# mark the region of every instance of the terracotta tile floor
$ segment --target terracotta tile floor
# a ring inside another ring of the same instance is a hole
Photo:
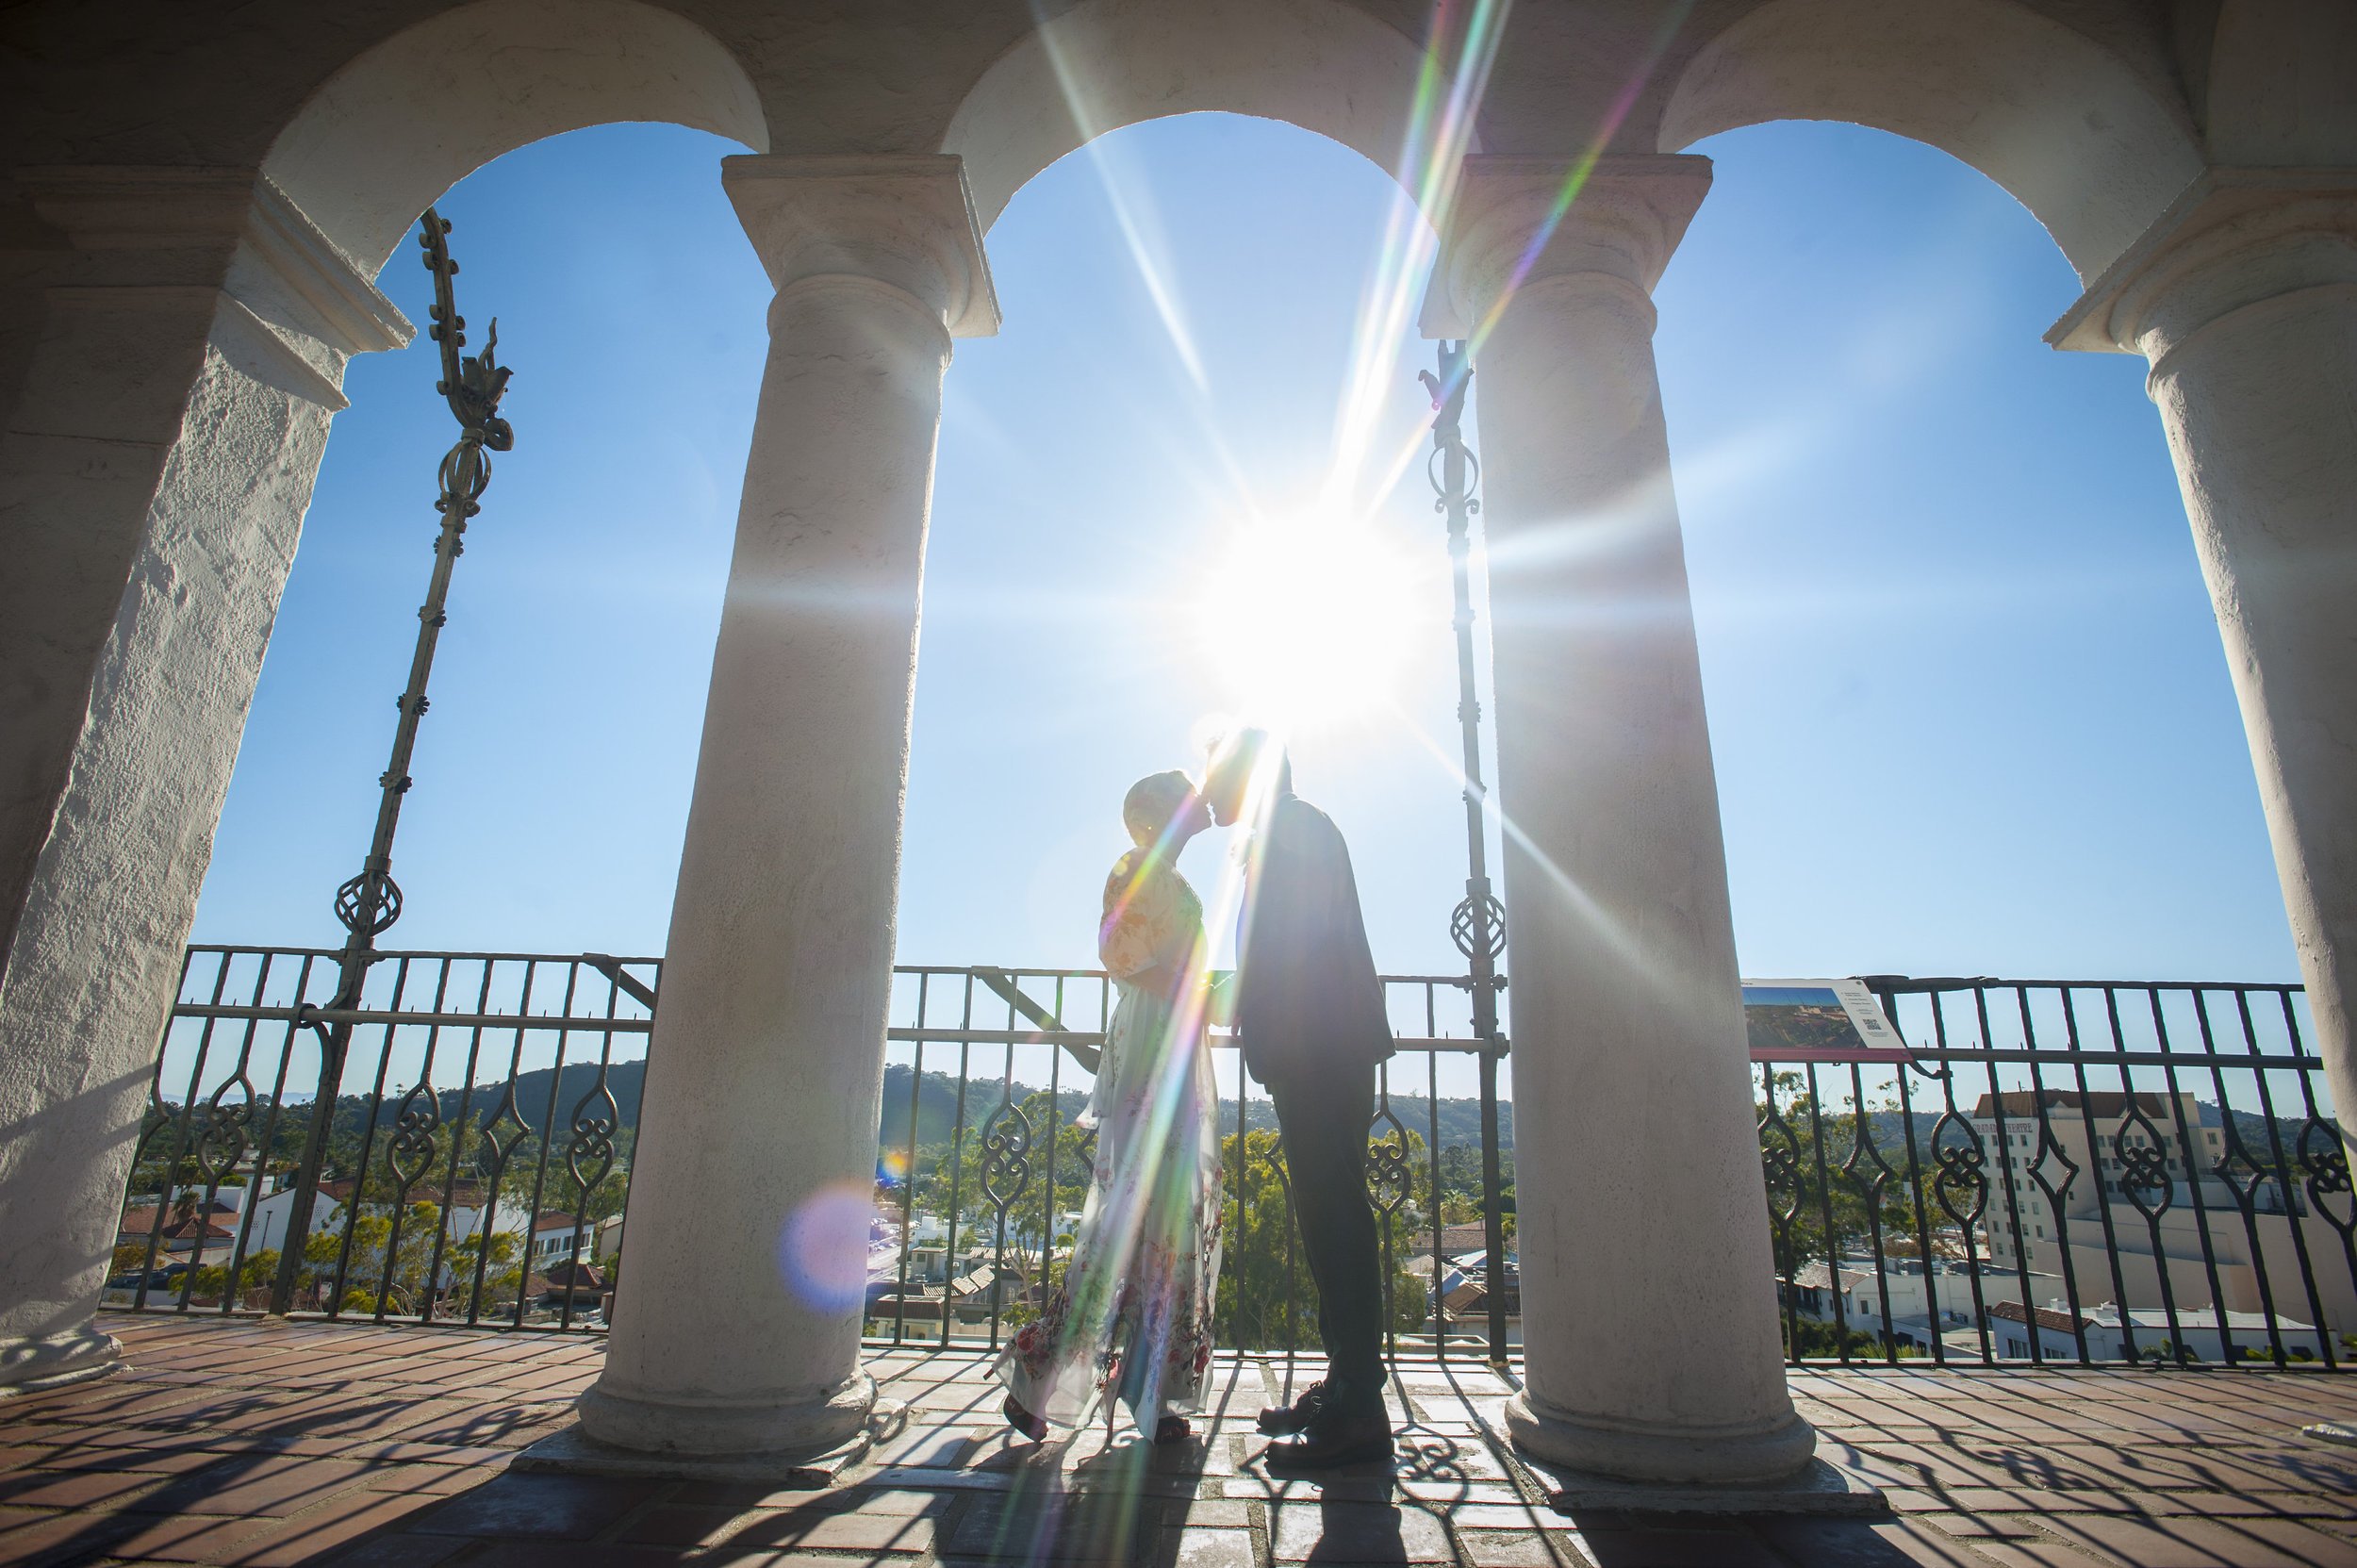
[[[1477,1368],[1403,1363],[1393,1396],[1404,1441],[1393,1470],[1290,1485],[1259,1473],[1251,1417],[1285,1366],[1251,1359],[1222,1365],[1208,1442],[1163,1453],[1096,1432],[1047,1450],[1010,1441],[996,1422],[997,1391],[975,1357],[882,1353],[870,1364],[906,1416],[863,1465],[824,1494],[691,1481],[619,1481],[509,1470],[515,1452],[569,1418],[569,1399],[594,1375],[602,1348],[597,1339],[120,1315],[108,1323],[132,1351],[129,1370],[100,1381],[0,1402],[0,1562],[296,1565],[332,1562],[388,1568],[662,1568],[665,1564],[846,1563],[1128,1562],[1142,1568],[1285,1568],[1288,1564],[1442,1563],[1482,1568],[1902,1564],[2357,1565],[2357,1451],[2302,1438],[2303,1424],[2357,1418],[2357,1378],[2316,1374],[1865,1370],[1796,1373],[1794,1392],[1832,1456],[1886,1487],[1894,1513],[1881,1521],[1558,1513],[1542,1482],[1492,1441],[1508,1382]]]

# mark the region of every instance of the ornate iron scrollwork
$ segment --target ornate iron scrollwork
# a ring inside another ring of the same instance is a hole
[[[2172,1187],[2165,1147],[2157,1127],[2147,1117],[2132,1094],[2129,1098],[2130,1114],[2112,1137],[2119,1173],[2115,1186],[2150,1224],[2172,1206]],[[2140,1133],[2141,1142],[2131,1142],[2131,1131]]]
[[[1988,1155],[1976,1130],[1951,1106],[1936,1122],[1931,1138],[1931,1151],[1937,1167],[1933,1188],[1943,1213],[1969,1236],[1986,1210],[1991,1185],[1986,1168]],[[1952,1143],[1947,1139],[1952,1131],[1961,1133],[1962,1143]],[[1969,1199],[1969,1203],[1959,1208],[1960,1200]]]
[[[1027,1114],[1009,1092],[985,1120],[982,1131],[982,1190],[1003,1222],[1007,1211],[1019,1197],[1030,1180],[1033,1130]]]
[[[401,916],[403,899],[401,889],[387,871],[371,870],[357,874],[338,886],[334,902],[335,916],[349,933],[373,938],[390,928]],[[406,788],[408,781],[404,779],[401,787]]]
[[[1370,1140],[1366,1164],[1366,1179],[1370,1203],[1386,1221],[1393,1217],[1406,1203],[1412,1193],[1411,1163],[1407,1130],[1389,1105],[1387,1093],[1381,1101],[1370,1128],[1383,1131]]]
[[[1790,1226],[1796,1221],[1803,1196],[1803,1163],[1799,1139],[1777,1107],[1772,1076],[1766,1086],[1762,1114],[1757,1122],[1765,1183],[1771,1198],[1771,1213],[1777,1229],[1780,1250],[1785,1246]],[[1788,1198],[1781,1206],[1775,1200],[1780,1194]]]
[[[1852,1115],[1852,1147],[1838,1168],[1866,1203],[1871,1215],[1879,1215],[1883,1197],[1888,1184],[1899,1173],[1881,1152],[1872,1136],[1871,1116],[1861,1102],[1854,1106]],[[1873,1172],[1871,1178],[1861,1177],[1860,1170],[1871,1160]]]
[[[1504,904],[1494,895],[1483,893],[1478,900],[1470,895],[1459,901],[1452,915],[1450,932],[1452,940],[1463,956],[1472,959],[1478,953],[1492,962],[1503,954],[1506,943]]]
[[[2295,1146],[2297,1157],[2306,1176],[2304,1185],[2310,1206],[2339,1232],[2347,1249],[2357,1232],[2357,1203],[2351,1202],[2351,1176],[2345,1147],[2334,1124],[2312,1117],[2299,1134]]]
[[[2277,1180],[2276,1174],[2250,1155],[2230,1117],[2226,1119],[2223,1153],[2211,1169],[2227,1186],[2246,1218],[2256,1213],[2258,1190]]]
[[[2297,1146],[2300,1164],[2308,1175],[2307,1188],[2312,1197],[2351,1191],[2350,1170],[2344,1147],[2332,1125],[2319,1119],[2310,1119],[2299,1136]]]
[[[437,1098],[426,1078],[421,1077],[402,1100],[387,1147],[386,1163],[403,1195],[432,1166],[439,1150],[438,1135],[442,1124]]]
[[[249,1132],[255,1091],[246,1073],[246,1063],[242,1054],[234,1074],[219,1085],[207,1100],[204,1123],[193,1151],[199,1173],[208,1188],[215,1186],[241,1162],[253,1145]],[[228,1097],[236,1089],[241,1098],[232,1100]]]
[[[494,1190],[503,1177],[514,1155],[531,1135],[530,1125],[521,1114],[515,1094],[515,1076],[511,1074],[501,1101],[490,1118],[478,1129],[479,1143],[477,1159],[480,1165],[484,1150],[489,1154],[488,1167],[484,1173]],[[510,1124],[511,1130],[503,1132],[503,1122]]]
[[[597,1080],[576,1103],[569,1117],[570,1134],[566,1155],[567,1167],[584,1199],[612,1171],[617,1158],[616,1135],[620,1124],[618,1104],[611,1091],[605,1067],[602,1064]]]
[[[2065,1200],[2082,1168],[2052,1136],[2051,1126],[2045,1116],[2038,1117],[2038,1141],[2024,1166],[2025,1172],[2043,1193],[2059,1228],[2067,1206]],[[2059,1181],[2048,1173],[2055,1167],[2061,1172]]]

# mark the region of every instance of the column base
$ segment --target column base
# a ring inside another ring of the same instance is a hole
[[[1710,1486],[1783,1480],[1800,1474],[1813,1460],[1817,1440],[1815,1430],[1793,1411],[1765,1427],[1719,1429],[1610,1422],[1535,1409],[1526,1391],[1516,1395],[1505,1405],[1504,1421],[1515,1445],[1536,1460],[1587,1475],[1637,1482]]]
[[[863,1371],[817,1398],[783,1403],[772,1399],[691,1398],[653,1399],[593,1385],[576,1400],[581,1432],[599,1444],[646,1455],[705,1459],[722,1456],[766,1456],[784,1460],[828,1454],[863,1433],[877,1399],[874,1379]]]
[[[124,1346],[113,1336],[87,1323],[75,1330],[55,1335],[0,1340],[0,1395],[35,1392],[112,1373],[123,1366]]]
[[[868,1421],[848,1440],[821,1453],[766,1452],[705,1455],[645,1452],[604,1444],[586,1434],[578,1423],[561,1428],[520,1451],[511,1464],[514,1470],[631,1479],[661,1478],[755,1484],[781,1490],[825,1490],[868,1456],[878,1439],[877,1429],[903,1414],[901,1406],[880,1401]]]

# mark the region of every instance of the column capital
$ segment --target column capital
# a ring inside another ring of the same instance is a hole
[[[952,337],[995,336],[1001,320],[962,158],[953,155],[738,155],[723,159],[723,183],[774,285],[780,290],[809,277],[845,273],[875,279],[906,292],[937,315]]]
[[[244,167],[52,166],[17,169],[12,175],[41,216],[64,233],[84,262],[67,288],[220,286],[261,318],[346,353],[387,350],[409,342],[415,328],[352,258],[338,249],[269,175]]]
[[[1510,290],[1538,278],[1588,274],[1649,297],[1712,181],[1711,160],[1690,154],[1599,158],[1583,173],[1580,160],[1503,156],[1466,157],[1424,305],[1421,329],[1429,338],[1465,338]]]
[[[2202,173],[2134,244],[2108,267],[2044,337],[2057,350],[2143,353],[2159,375],[2168,355],[2204,329],[2233,315],[2320,289],[2357,289],[2357,168],[2215,168]]]
[[[12,175],[41,217],[64,234],[73,251],[48,293],[62,307],[212,314],[211,340],[229,361],[258,381],[336,411],[348,405],[339,388],[344,359],[352,354],[399,348],[414,338],[414,324],[268,175],[248,168],[155,166],[54,166],[17,169]]]

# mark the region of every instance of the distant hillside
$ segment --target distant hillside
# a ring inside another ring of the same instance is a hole
[[[603,1114],[602,1104],[582,1105],[596,1090],[599,1069],[595,1062],[565,1065],[560,1077],[555,1069],[543,1068],[520,1074],[514,1081],[517,1113],[536,1135],[545,1134],[551,1117],[559,1128],[570,1127],[577,1109],[586,1109],[591,1114]],[[616,1102],[619,1126],[635,1128],[639,1118],[646,1064],[639,1060],[613,1064],[607,1070],[606,1084]],[[439,1093],[440,1113],[446,1123],[458,1118],[463,1098],[467,1114],[487,1123],[498,1114],[507,1090],[504,1083],[475,1084],[470,1091],[446,1090]],[[397,1099],[380,1114],[380,1120],[389,1121],[398,1109]]]
[[[513,1081],[516,1114],[534,1136],[544,1136],[550,1124],[568,1129],[580,1110],[602,1115],[605,1108],[590,1100],[599,1081],[599,1064],[585,1062],[524,1072]],[[954,1075],[931,1070],[913,1085],[918,1146],[948,1142],[959,1113],[959,1088]],[[504,1081],[436,1090],[438,1114],[445,1127],[469,1118],[485,1125],[499,1116],[510,1088]],[[884,1070],[880,1138],[884,1148],[906,1147],[912,1114],[912,1069],[897,1063]],[[604,1073],[618,1128],[635,1131],[640,1119],[647,1064],[643,1059],[610,1064]],[[1437,1105],[1438,1147],[1479,1148],[1480,1103],[1474,1098],[1442,1098]],[[980,1128],[1003,1097],[1003,1080],[978,1074],[968,1080],[964,1110],[968,1127]],[[1401,1123],[1421,1140],[1434,1139],[1434,1111],[1423,1094],[1393,1093],[1389,1103]],[[337,1098],[336,1124],[356,1137],[371,1119],[367,1095],[347,1092]],[[1274,1131],[1275,1115],[1269,1100],[1254,1097],[1244,1113],[1247,1130]],[[372,1119],[379,1128],[394,1124],[404,1103],[404,1092],[388,1088]],[[1068,1087],[1059,1092],[1060,1114],[1066,1121],[1081,1113],[1087,1090]],[[1510,1154],[1514,1136],[1512,1104],[1500,1102],[1500,1147]],[[1223,1136],[1236,1128],[1237,1102],[1222,1100],[1219,1116]],[[1039,1087],[1017,1081],[1013,1089],[1018,1101],[1037,1093]]]
[[[948,1141],[957,1121],[957,1080],[951,1075],[929,1071],[915,1086],[917,1146]],[[896,1064],[886,1068],[881,1133],[883,1147],[906,1147],[910,1122],[912,1069]],[[1440,1145],[1443,1148],[1459,1145],[1480,1146],[1480,1115],[1478,1099],[1442,1098],[1439,1102]],[[965,1113],[968,1127],[981,1127],[1006,1093],[1000,1079],[972,1079],[966,1091]],[[1431,1138],[1430,1114],[1426,1097],[1393,1094],[1390,1104],[1401,1122],[1420,1138]],[[1250,1099],[1244,1117],[1247,1130],[1275,1130],[1274,1109],[1265,1098]],[[1086,1091],[1067,1088],[1059,1093],[1059,1114],[1067,1121],[1085,1107]],[[1512,1107],[1500,1104],[1501,1148],[1512,1147]],[[1236,1128],[1237,1103],[1230,1098],[1221,1103],[1220,1126],[1224,1135]],[[1013,1096],[1019,1103],[1037,1089],[1017,1081]]]
[[[576,1109],[595,1089],[599,1068],[591,1063],[528,1072],[515,1080],[517,1112],[535,1134],[544,1133],[551,1117],[560,1129],[570,1125]],[[954,1075],[928,1071],[915,1085],[915,1122],[918,1146],[948,1141],[958,1117],[958,1084]],[[906,1146],[911,1119],[912,1070],[897,1063],[885,1068],[880,1141],[887,1148]],[[1480,1145],[1480,1115],[1478,1099],[1443,1098],[1438,1102],[1440,1147]],[[635,1128],[640,1114],[646,1066],[644,1060],[614,1064],[605,1079],[624,1127]],[[967,1126],[979,1128],[1000,1101],[1004,1087],[997,1078],[971,1077],[964,1096]],[[1431,1114],[1425,1096],[1393,1094],[1392,1111],[1419,1139],[1432,1137]],[[507,1090],[504,1083],[477,1084],[465,1097],[466,1113],[486,1121],[498,1112]],[[1274,1130],[1274,1112],[1267,1099],[1249,1100],[1245,1125],[1251,1130]],[[1086,1090],[1064,1089],[1059,1095],[1060,1114],[1067,1120],[1085,1107]],[[461,1091],[440,1091],[440,1113],[447,1123],[461,1115]],[[1513,1147],[1512,1106],[1500,1104],[1501,1147]],[[1222,1100],[1220,1123],[1224,1134],[1235,1130],[1237,1108],[1233,1098]],[[389,1097],[377,1120],[389,1124],[399,1111],[398,1097]],[[1037,1090],[1018,1081],[1014,1087],[1018,1102]],[[358,1107],[357,1097],[346,1097],[346,1104]]]

